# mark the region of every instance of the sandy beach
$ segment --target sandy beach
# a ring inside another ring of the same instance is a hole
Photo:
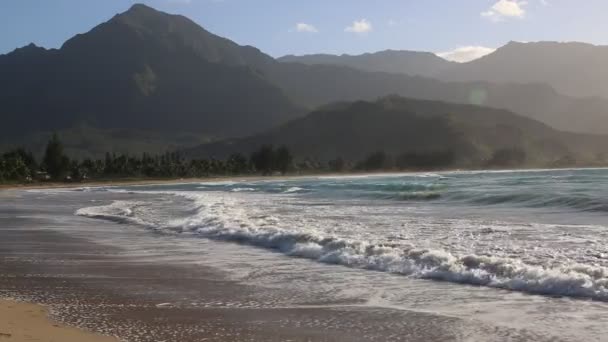
[[[331,302],[319,303],[303,294],[297,295],[297,305],[280,303],[284,300],[293,300],[294,293],[282,293],[279,289],[254,287],[234,281],[216,269],[200,264],[181,263],[173,257],[173,252],[152,245],[144,250],[133,252],[110,244],[101,244],[91,241],[94,237],[118,239],[125,242],[146,240],[153,245],[158,239],[123,225],[95,221],[74,216],[74,212],[86,199],[80,198],[59,202],[37,194],[13,190],[4,192],[0,207],[0,298],[40,304],[49,310],[51,324],[80,328],[105,336],[117,336],[120,340],[142,342],[175,341],[183,342],[212,341],[399,341],[386,335],[396,336],[405,329],[410,330],[408,341],[422,341],[427,337],[448,335],[449,324],[434,331],[419,328],[429,325],[425,316],[406,312],[369,310]],[[369,320],[389,323],[382,329],[361,323]],[[46,315],[39,306],[25,306],[34,309],[46,320]],[[45,328],[35,328],[35,334],[45,335]],[[195,250],[204,250],[208,245],[203,245]],[[396,318],[402,323],[394,324]]]
[[[92,334],[78,329],[60,325],[50,320],[46,309],[40,305],[4,300],[0,300],[0,340],[10,342],[23,342],[30,341],[53,342],[118,342],[116,338]]]

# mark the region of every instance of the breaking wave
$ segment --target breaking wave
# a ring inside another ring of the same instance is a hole
[[[253,216],[236,207],[227,199],[219,199],[203,194],[177,192],[172,194],[190,199],[195,210],[187,217],[160,223],[156,223],[138,215],[138,206],[146,205],[139,202],[118,201],[106,206],[85,208],[77,210],[77,215],[143,225],[158,231],[192,235],[210,239],[250,245],[275,251],[288,256],[310,259],[323,263],[341,265],[354,268],[394,273],[414,278],[427,279],[482,286],[543,295],[577,297],[608,301],[608,268],[579,264],[552,266],[530,265],[519,259],[470,254],[466,255],[456,255],[444,250],[418,248],[414,246],[391,243],[376,243],[322,233],[312,229],[295,231],[282,228],[280,220],[272,216]]]

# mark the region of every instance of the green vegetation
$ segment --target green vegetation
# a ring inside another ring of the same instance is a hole
[[[169,15],[142,5],[136,5],[130,10],[116,16],[88,32],[75,36],[64,43],[61,48],[48,50],[32,44],[0,56],[0,110],[3,120],[0,130],[0,145],[16,146],[31,143],[24,138],[43,132],[63,132],[81,126],[87,126],[100,132],[125,131],[125,135],[108,134],[104,145],[150,145],[149,136],[166,137],[175,132],[217,137],[243,136],[264,130],[304,113],[278,86],[260,75],[258,71],[237,60],[244,47],[212,35],[185,17]],[[86,135],[63,138],[67,152],[76,149],[85,151],[98,149]],[[39,141],[38,145],[29,147],[37,153],[46,141]],[[127,152],[137,153],[137,147]],[[165,143],[175,142],[166,138]]]
[[[288,147],[282,146],[275,150],[272,145],[264,145],[258,150],[252,153],[250,160],[253,167],[259,171],[266,175],[272,174],[274,172],[279,172],[283,174],[287,173],[290,169],[294,169],[293,164],[293,157],[287,148]]]
[[[22,149],[17,149],[12,151],[5,153],[0,156],[0,182],[7,181],[12,181],[23,182],[31,180],[33,173],[38,167],[32,154],[27,152]]]
[[[541,123],[505,110],[469,105],[410,99],[390,95],[372,102],[362,101],[339,103],[322,107],[306,116],[289,122],[272,130],[245,138],[209,143],[183,150],[189,158],[226,157],[233,153],[251,153],[256,146],[271,145],[286,145],[295,157],[295,164],[303,169],[327,169],[337,172],[352,170],[364,171],[387,170],[416,170],[462,168],[496,168],[607,165],[608,136],[580,135],[557,131]]]
[[[34,155],[22,149],[12,150],[0,156],[0,180],[7,182],[23,182],[41,180],[70,181],[127,178],[183,178],[236,175],[268,175],[292,173],[296,174],[327,172],[375,172],[380,171],[542,167],[589,166],[606,166],[608,139],[602,136],[579,135],[556,131],[545,125],[504,110],[431,101],[415,100],[392,96],[373,102],[360,101],[326,106],[302,118],[294,120],[264,133],[245,138],[209,143],[185,150],[167,147],[170,152],[147,153],[106,152],[97,157],[75,154],[73,150],[67,149],[55,134],[50,138],[38,165]]]
[[[70,168],[70,161],[68,157],[64,154],[63,145],[56,134],[53,134],[52,138],[48,143],[42,164],[52,179],[60,179],[67,174]]]
[[[194,178],[214,176],[256,174],[270,175],[274,173],[284,174],[296,170],[290,150],[283,146],[276,149],[272,145],[263,146],[252,154],[249,158],[237,152],[222,160],[212,158],[206,159],[187,159],[177,152],[167,153],[155,156],[145,153],[138,157],[122,154],[106,153],[105,158],[95,160],[88,158],[81,160],[72,160],[65,154],[62,143],[57,135],[53,134],[47,145],[45,153],[39,165],[32,154],[22,149],[17,149],[0,155],[0,182],[24,183],[36,181],[79,181],[130,178]]]
[[[168,179],[247,175],[305,174],[331,172],[365,172],[443,170],[461,167],[458,163],[456,149],[395,153],[391,154],[381,149],[368,154],[358,160],[339,157],[325,161],[320,159],[296,157],[287,146],[275,147],[269,144],[263,145],[247,155],[240,153],[233,153],[222,159],[212,158],[187,158],[183,153],[173,152],[157,155],[151,155],[146,153],[136,156],[126,154],[106,153],[104,158],[96,159],[71,159],[64,151],[62,141],[54,133],[48,142],[44,155],[39,164],[32,154],[22,149],[16,149],[0,155],[0,183],[63,182],[78,182],[129,179]],[[524,150],[517,148],[502,148],[494,151],[489,158],[469,167],[498,168],[513,168],[529,166],[527,162],[529,157]],[[576,161],[567,156],[547,167],[572,166]]]

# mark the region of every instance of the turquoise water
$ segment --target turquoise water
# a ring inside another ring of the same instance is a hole
[[[521,208],[553,208],[557,210],[588,212],[608,212],[608,169],[590,169],[585,170],[509,171],[486,172],[480,171],[460,172],[379,175],[307,178],[287,181],[223,182],[166,186],[136,187],[131,189],[159,189],[185,191],[253,192],[272,194],[285,194],[290,193],[305,194],[311,197],[342,199],[346,198],[406,201],[426,201],[438,204],[480,206],[509,206]]]

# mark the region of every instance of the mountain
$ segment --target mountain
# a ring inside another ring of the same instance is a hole
[[[375,72],[367,72],[347,67],[327,65],[306,65],[299,63],[282,63],[270,70],[266,70],[265,74],[289,94],[295,100],[304,105],[314,107],[337,101],[371,100],[391,94],[412,98],[478,105],[506,109],[545,123],[559,130],[585,133],[602,134],[608,133],[608,100],[601,98],[578,98],[561,95],[552,88],[542,84],[497,84],[486,82],[445,82],[423,77]]]
[[[279,62],[292,63],[299,63],[309,65],[336,65],[349,67],[365,71],[404,74],[435,78],[440,76],[444,72],[455,66],[457,63],[447,61],[430,52],[405,51],[387,50],[375,53],[367,53],[360,55],[350,55],[344,54],[339,56],[327,54],[317,54],[301,56],[288,55],[277,59]]]
[[[310,65],[332,65],[347,66],[364,71],[378,71],[434,78],[445,81],[457,81],[461,82],[480,81],[495,83],[542,83],[551,86],[558,92],[566,95],[578,97],[592,97],[597,96],[608,98],[608,70],[606,61],[608,60],[608,47],[576,42],[541,42],[521,43],[512,41],[490,54],[466,63],[456,63],[447,61],[431,53],[408,51],[384,51],[353,56],[349,55],[316,55],[294,56],[290,55],[277,59],[283,62],[294,62]]]
[[[406,57],[413,70],[428,73],[445,69],[444,74],[456,64],[445,62],[431,54],[408,52],[388,52],[352,59],[383,71],[366,71],[347,65],[311,65],[276,60],[251,46],[242,46],[209,32],[185,17],[160,12],[144,5],[135,5],[127,11],[65,42],[61,48],[48,50],[31,44],[0,57],[0,110],[3,120],[0,130],[0,147],[30,141],[39,141],[51,131],[57,131],[70,138],[66,143],[69,150],[85,154],[102,146],[118,152],[136,153],[147,150],[152,152],[184,144],[193,145],[212,140],[253,135],[294,119],[319,106],[339,101],[373,100],[392,94],[406,97],[503,108],[543,122],[557,129],[590,133],[608,133],[608,101],[601,98],[576,98],[564,96],[543,84],[496,84],[489,82],[445,82],[426,77],[384,72],[392,69],[381,65],[401,65],[398,59]],[[383,63],[370,62],[377,59]]]
[[[68,129],[78,125],[87,125],[101,129],[134,129],[165,133],[178,130],[216,137],[239,136],[261,131],[301,114],[302,110],[292,102],[282,90],[249,65],[268,62],[273,60],[252,47],[241,47],[230,41],[211,34],[185,17],[162,13],[143,5],[137,5],[84,34],[80,34],[65,42],[59,50],[48,50],[30,45],[0,57],[0,109],[3,120],[0,131],[3,138],[20,137],[30,132]]]
[[[575,157],[585,161],[592,161],[607,150],[608,137],[559,132],[543,124],[508,111],[477,106],[456,104],[434,101],[415,100],[394,96],[389,96],[373,102],[361,101],[342,103],[325,106],[304,117],[293,120],[268,132],[245,138],[207,144],[185,151],[189,155],[195,157],[225,157],[236,152],[249,153],[266,144],[285,145],[300,159],[309,158],[327,161],[340,157],[352,161],[357,161],[376,151],[384,151],[395,156],[410,153],[432,153],[449,152],[454,154],[456,166],[480,166],[499,150],[523,150],[531,165],[552,165],[560,160],[570,160]]]
[[[445,80],[460,81],[470,81],[481,80],[491,82],[532,83],[545,83],[551,86],[561,93],[579,97],[600,96],[608,99],[608,46],[597,46],[585,43],[571,42],[567,43],[551,42],[539,42],[527,43],[511,42],[493,52],[479,59],[460,65],[445,72],[440,78]]]

